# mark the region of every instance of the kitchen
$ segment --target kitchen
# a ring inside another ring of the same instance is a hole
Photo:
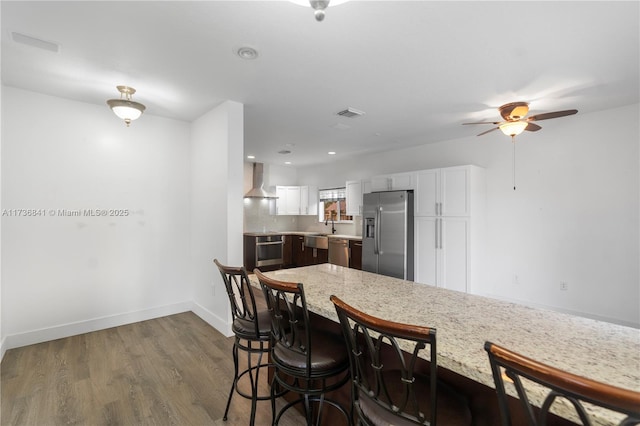
[[[582,3],[542,2],[521,15],[527,23],[507,20],[509,25],[531,29],[519,38],[504,40],[501,20],[516,3],[482,2],[470,9],[427,2],[404,2],[428,9],[415,22],[407,15],[389,40],[406,40],[406,49],[439,58],[420,68],[405,64],[409,52],[361,37],[358,48],[371,44],[412,78],[362,80],[362,73],[324,64],[337,40],[325,38],[347,18],[379,24],[385,2],[352,2],[330,10],[325,21],[317,24],[304,8],[289,11],[285,2],[236,2],[200,2],[191,6],[209,9],[256,6],[262,13],[239,13],[252,29],[271,22],[279,25],[277,45],[290,47],[282,32],[291,30],[291,40],[304,33],[317,50],[308,61],[328,79],[335,76],[369,88],[365,99],[375,106],[393,103],[395,115],[387,118],[366,107],[367,115],[347,121],[333,114],[354,100],[335,96],[335,106],[319,105],[320,93],[338,93],[320,79],[312,82],[282,71],[295,59],[262,51],[258,60],[229,71],[188,54],[209,51],[213,44],[194,29],[224,29],[227,8],[218,13],[185,12],[173,1],[147,12],[143,1],[129,5],[127,13],[115,13],[116,4],[38,4],[46,13],[19,2],[2,2],[3,24],[25,24],[24,32],[74,45],[74,40],[85,40],[79,21],[100,29],[96,34],[113,34],[112,22],[126,22],[120,30],[131,30],[137,47],[127,52],[141,52],[150,65],[138,68],[153,76],[165,68],[182,77],[186,70],[170,68],[171,63],[199,63],[188,71],[205,73],[204,81],[225,84],[223,94],[236,87],[227,83],[235,75],[247,77],[248,93],[275,92],[266,120],[255,116],[260,105],[250,96],[230,95],[220,105],[204,99],[207,108],[186,114],[193,103],[181,104],[180,114],[169,114],[163,100],[185,98],[198,105],[208,86],[199,83],[194,92],[164,81],[155,91],[138,86],[136,98],[150,107],[130,128],[118,121],[104,103],[129,74],[126,70],[110,72],[102,62],[94,67],[107,73],[93,99],[69,99],[72,93],[94,85],[74,80],[63,93],[43,91],[41,75],[33,86],[10,80],[27,69],[61,69],[57,66],[27,66],[23,61],[34,55],[37,64],[64,58],[47,51],[38,56],[26,46],[14,47],[3,33],[2,140],[2,208],[131,208],[132,216],[115,220],[2,219],[2,350],[191,309],[218,329],[230,331],[222,285],[210,261],[218,255],[237,265],[242,263],[242,234],[246,231],[293,231],[331,233],[331,226],[311,216],[273,216],[268,210],[243,204],[242,198],[251,185],[249,150],[278,133],[267,127],[271,120],[296,133],[266,160],[260,152],[255,160],[267,164],[265,179],[269,186],[343,187],[347,181],[363,181],[374,176],[473,164],[486,168],[486,275],[479,294],[636,327],[640,324],[638,208],[639,182],[637,71],[637,5],[633,2]],[[505,102],[543,91],[552,102],[540,110],[558,109],[554,102],[581,110],[576,116],[545,122],[543,131],[516,137],[517,190],[513,191],[513,144],[499,132],[477,138],[478,129],[460,125],[472,113],[487,111],[486,118],[494,117],[500,101],[488,94],[501,94]],[[596,90],[587,77],[593,62],[613,68],[595,75],[596,82],[621,81],[627,97],[618,103],[598,97],[599,109],[584,110],[578,95]],[[370,147],[384,140],[393,148],[386,151],[359,151],[343,157],[339,148],[350,136],[364,134],[359,125],[370,120],[394,121],[389,134],[367,133],[362,145]],[[283,73],[288,80],[303,79],[301,97],[315,100],[304,108],[293,102],[297,115],[275,108],[290,82],[275,79]],[[283,164],[308,144],[318,158],[331,149],[338,152],[327,164]],[[189,22],[182,38],[170,39],[170,30],[184,20],[168,19],[172,24],[156,30],[163,7]],[[353,223],[336,223],[337,234],[361,236],[361,217]],[[410,124],[442,118],[440,129],[411,133]],[[546,53],[564,37],[585,43],[552,55]],[[175,58],[163,50],[154,63],[158,40],[162,36],[162,46],[175,46]],[[239,62],[230,46],[222,45],[215,54]],[[267,75],[259,60],[275,59],[280,65]],[[465,25],[453,26],[443,16],[448,7]],[[391,72],[390,67],[359,60],[367,68]],[[334,134],[323,142],[314,138],[323,128]],[[63,30],[53,24],[65,19],[76,19]],[[438,40],[457,42],[455,49],[444,49]],[[481,37],[484,48],[476,52],[471,41]],[[570,72],[569,62],[578,62],[583,71]],[[632,8],[631,13],[609,14],[615,8]],[[468,73],[484,64],[489,63],[477,77]],[[469,28],[447,37],[449,27]],[[85,74],[93,82],[95,72],[73,72],[79,78]],[[49,23],[35,22],[37,16],[53,16]],[[438,33],[419,37],[421,27]],[[84,58],[106,57],[89,50]],[[390,135],[414,142],[404,146]],[[404,108],[417,97],[420,107]],[[245,40],[220,35],[216,40]],[[597,62],[590,57],[598,46]],[[584,45],[591,46],[584,61]],[[147,34],[154,42],[142,44]]]

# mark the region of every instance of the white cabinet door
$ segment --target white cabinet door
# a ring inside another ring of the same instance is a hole
[[[346,181],[346,214],[350,216],[362,216],[362,209],[363,195],[362,189],[363,185],[361,181]]]
[[[303,215],[307,215],[309,210],[309,187],[307,186],[301,186],[300,189],[300,214]]]
[[[415,188],[415,174],[413,171],[408,173],[404,173],[394,174],[390,176],[390,190],[411,190]]]
[[[371,178],[371,192],[386,191],[390,190],[391,184],[390,180],[388,176],[384,175],[385,176],[375,176]]]
[[[433,285],[443,288],[464,292],[468,291],[468,273],[469,223],[467,218],[415,217],[415,282]]]
[[[300,215],[300,193],[301,195],[300,187],[296,186],[276,186],[276,194],[278,197],[276,201],[276,211],[277,215]]]
[[[469,224],[468,219],[459,217],[440,218],[440,247],[439,251],[440,259],[439,287],[464,292],[468,292],[468,272]]]
[[[283,215],[287,214],[286,210],[287,200],[286,202],[287,192],[286,187],[282,186],[276,186],[276,197],[277,195],[276,204],[276,215]]]
[[[300,215],[318,215],[318,192],[317,187],[311,186],[300,186]]]
[[[440,170],[438,169],[419,171],[416,177],[416,190],[414,196],[415,216],[438,216],[438,205],[440,198]]]
[[[385,175],[375,176],[371,178],[371,191],[375,192],[378,191],[401,190],[412,190],[415,186],[415,172],[409,172],[407,173],[400,173]]]
[[[441,169],[441,190],[440,194],[441,210],[440,215],[445,216],[468,216],[470,213],[469,203],[470,197],[469,191],[470,175],[470,168],[465,166],[463,167],[453,167]]]
[[[468,216],[470,213],[470,178],[471,170],[469,166],[462,166],[439,169],[426,170],[418,172],[416,176],[415,211],[415,216]]]
[[[414,278],[416,282],[438,286],[438,269],[439,254],[436,246],[438,234],[439,219],[435,217],[414,217],[415,237],[415,271]]]
[[[300,215],[300,193],[301,195],[300,187],[292,186],[287,188],[286,211],[291,215]]]

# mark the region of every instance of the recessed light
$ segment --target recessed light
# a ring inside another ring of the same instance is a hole
[[[237,49],[236,54],[241,58],[247,60],[252,60],[257,58],[258,54],[257,50],[251,47],[247,46],[244,46]]]
[[[329,150],[328,155],[336,155],[336,152],[334,151],[330,151]]]
[[[255,156],[253,155],[247,155],[247,159],[255,159]]]
[[[286,161],[285,163],[286,165],[290,165],[292,163],[290,161]]]

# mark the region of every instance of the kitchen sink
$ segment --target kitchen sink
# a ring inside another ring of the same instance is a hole
[[[312,234],[305,236],[305,246],[314,248],[323,249],[328,249],[328,239],[327,234]]]

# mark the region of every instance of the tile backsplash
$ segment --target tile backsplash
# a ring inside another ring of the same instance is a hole
[[[278,232],[289,231],[294,231],[317,232],[331,234],[331,223],[325,226],[324,222],[319,222],[316,216],[293,216],[275,215],[275,200],[257,199],[244,199],[244,232],[267,232],[274,231]],[[335,223],[336,234],[347,235],[361,235],[362,229],[361,225],[362,221],[358,215],[352,223]]]

